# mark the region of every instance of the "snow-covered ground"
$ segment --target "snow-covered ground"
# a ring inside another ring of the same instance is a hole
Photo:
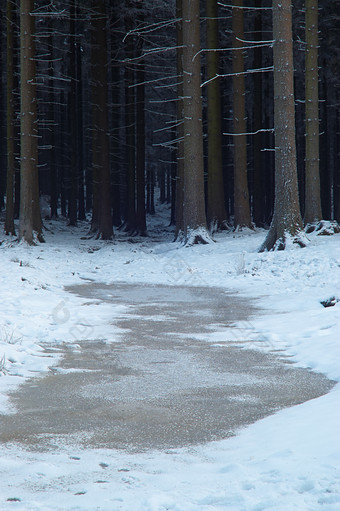
[[[252,298],[259,311],[256,317],[240,323],[234,328],[213,332],[201,341],[231,342],[255,349],[284,351],[297,365],[321,372],[338,382],[340,378],[340,300],[340,241],[340,235],[326,236],[309,235],[310,243],[306,248],[258,254],[257,250],[267,233],[263,230],[219,234],[215,236],[216,243],[188,248],[172,242],[172,235],[162,236],[162,220],[155,219],[150,230],[152,237],[137,241],[121,235],[112,243],[87,238],[87,225],[69,229],[63,221],[46,222],[45,243],[35,247],[27,247],[3,236],[0,248],[0,412],[12,413],[5,393],[28,378],[56,364],[58,355],[45,352],[44,344],[57,346],[63,343],[76,343],[83,339],[102,339],[119,343],[119,329],[114,326],[114,318],[124,313],[124,306],[85,300],[66,292],[63,286],[93,281],[110,283],[119,281],[176,285],[215,286]],[[54,452],[28,452],[14,445],[0,445],[0,509],[43,510],[207,511],[211,510],[254,511],[268,510],[283,511],[340,511],[340,387],[338,383],[328,395],[277,413],[241,430],[236,437],[195,448],[133,454],[115,450],[78,450],[64,445]],[[321,302],[332,298],[336,305],[324,308]]]

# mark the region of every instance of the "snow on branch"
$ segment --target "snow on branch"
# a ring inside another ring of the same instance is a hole
[[[138,27],[129,31],[123,38],[123,42],[125,42],[126,38],[130,36],[136,35],[140,36],[157,30],[171,25],[176,23],[180,21],[182,19],[178,18],[180,19],[175,18],[175,19],[163,21],[161,22],[155,23],[142,27],[143,28]]]
[[[137,87],[141,85],[147,85],[156,83],[160,81],[163,81],[167,79],[176,79],[181,77],[181,75],[174,75],[170,76],[163,76],[159,78],[146,81],[135,84],[129,85],[129,88],[132,88]]]
[[[218,48],[214,48],[210,49],[208,48],[199,50],[194,56],[192,60],[193,61],[194,61],[196,57],[200,54],[204,52],[219,52],[230,51],[245,50],[263,47],[267,47],[265,46],[271,47],[273,44],[273,42],[269,42],[258,44],[254,41],[254,45],[250,46],[236,47]]]
[[[218,5],[222,7],[229,8],[234,8],[248,10],[272,10],[272,7],[258,7],[252,6],[254,7],[248,6],[239,6],[230,4],[226,4],[221,2],[218,2]]]
[[[266,40],[262,41],[252,40],[245,40],[238,37],[236,37],[236,41],[237,40],[243,43],[248,44],[256,44],[254,45],[263,44],[267,44],[270,46],[276,41],[272,40]]]
[[[255,135],[261,132],[274,132],[274,128],[270,128],[272,129],[260,129],[254,132],[242,133],[223,133],[223,135],[230,136],[246,136]]]
[[[149,50],[147,50],[141,55],[137,57],[122,60],[122,64],[127,63],[136,62],[145,58],[151,55],[158,54],[163,53],[161,52],[166,52],[179,49],[179,48],[183,48],[182,44],[181,46],[165,47],[161,47],[153,48]]]
[[[221,78],[236,76],[251,74],[258,73],[270,72],[274,70],[273,66],[268,66],[270,67],[265,67],[256,69],[252,69],[242,72],[236,73],[218,74],[206,81],[201,84],[201,88],[205,86],[216,79]]]

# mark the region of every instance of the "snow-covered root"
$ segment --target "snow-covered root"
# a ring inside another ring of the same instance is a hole
[[[306,224],[305,228],[305,232],[308,234],[315,234],[319,236],[322,235],[331,235],[340,233],[340,227],[337,221],[328,221],[322,220],[320,221]]]
[[[183,242],[186,247],[188,247],[199,244],[209,244],[214,242],[207,228],[202,226],[195,229],[188,229],[185,235],[184,234]]]
[[[212,236],[215,232],[226,231],[230,231],[232,228],[228,221],[226,220],[221,221],[215,218],[215,219],[210,222],[209,225],[209,231]]]
[[[294,235],[288,232],[284,232],[284,234],[280,237],[275,239],[274,234],[271,239],[266,238],[265,242],[262,245],[259,250],[259,252],[263,252],[271,250],[275,251],[292,249],[297,247],[304,248],[309,244],[309,240],[306,235],[304,231],[298,230]]]

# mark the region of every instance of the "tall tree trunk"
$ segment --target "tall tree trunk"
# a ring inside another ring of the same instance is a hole
[[[36,235],[39,241],[43,241],[42,232],[42,226],[39,203],[38,158],[38,138],[37,115],[36,74],[35,49],[35,19],[31,14],[34,9],[34,0],[20,0],[20,68],[21,74],[20,87],[21,109],[21,184],[19,239],[33,245]]]
[[[127,165],[126,174],[126,209],[125,214],[124,229],[132,234],[135,233],[136,225],[136,146],[136,141],[135,124],[136,120],[135,109],[135,92],[133,86],[135,82],[135,75],[134,64],[130,61],[133,59],[135,50],[134,45],[134,40],[132,36],[128,36],[126,40],[126,55],[125,76],[125,116],[126,158]],[[131,15],[129,12],[126,17],[125,24],[126,33],[128,33],[132,27],[132,22]],[[126,0],[126,6],[129,10],[131,0]]]
[[[121,80],[120,69],[121,66],[116,57],[119,40],[117,35],[111,32],[111,59],[113,62],[111,67],[112,73],[112,84],[111,88],[112,94],[112,116],[111,120],[112,124],[112,131],[113,135],[111,140],[112,162],[111,172],[112,180],[112,197],[113,219],[113,225],[119,227],[121,224],[121,177],[119,160],[120,150],[120,142],[119,138],[120,132],[120,126],[121,88],[120,84]],[[115,7],[113,16],[115,21],[118,14]]]
[[[244,45],[244,33],[243,6],[243,0],[234,0],[232,12],[233,52],[233,112],[234,134],[234,222],[235,228],[241,227],[251,227],[249,195],[247,176],[247,141],[246,136],[247,128],[246,123],[245,100],[244,60],[243,52],[240,48]]]
[[[273,0],[274,78],[274,116],[275,138],[275,201],[273,218],[267,237],[260,250],[283,249],[291,242],[298,243],[300,247],[304,245],[302,230],[302,222],[299,203],[296,158],[294,90],[293,84],[294,74],[293,60],[291,0]]]
[[[51,64],[48,69],[49,83],[48,99],[49,103],[49,113],[51,121],[53,124],[53,129],[51,129],[48,135],[48,139],[50,148],[49,167],[50,197],[50,214],[51,218],[58,218],[58,179],[56,159],[56,131],[54,127],[58,125],[56,121],[55,95],[54,84],[54,68]],[[53,62],[53,32],[52,23],[49,21],[49,32],[50,30],[49,38],[50,54],[51,62]]]
[[[85,220],[86,216],[85,211],[85,191],[84,187],[85,183],[84,158],[84,146],[83,123],[83,89],[82,66],[82,51],[79,36],[77,36],[75,40],[76,62],[77,91],[76,98],[77,126],[77,140],[78,156],[77,160],[78,164],[77,170],[78,190],[78,220]],[[79,18],[79,5],[76,8],[76,17]]]
[[[227,217],[224,200],[224,189],[222,165],[222,154],[221,101],[220,80],[216,77],[219,73],[219,55],[217,51],[207,51],[207,79],[214,79],[207,85],[208,107],[207,113],[208,121],[208,194],[207,217],[208,225],[211,232],[225,228],[227,224]],[[217,0],[206,0],[207,32],[207,49],[213,50],[219,48],[218,25],[218,11]]]
[[[15,137],[14,128],[15,117],[14,100],[14,62],[13,13],[15,6],[11,0],[7,0],[7,175],[6,198],[6,206],[5,229],[6,234],[10,234],[15,235],[14,216],[14,191],[15,169],[15,160],[14,141]]]
[[[98,238],[107,240],[112,239],[113,233],[111,207],[111,191],[109,157],[108,116],[108,94],[107,71],[107,20],[105,4],[105,0],[94,2],[95,11],[92,17],[93,36],[92,51],[92,96],[93,118],[93,164],[94,186],[94,199],[93,208],[92,231],[97,233]]]
[[[184,125],[183,102],[183,13],[182,0],[176,0],[176,16],[177,22],[176,26],[177,62],[177,137],[177,146],[176,155],[177,161],[176,184],[176,194],[175,217],[176,226],[175,233],[175,239],[181,239],[184,231],[183,216],[184,186]]]
[[[256,226],[264,227],[265,222],[265,200],[264,173],[262,157],[263,141],[263,134],[259,130],[263,129],[262,109],[263,111],[262,92],[262,73],[254,73],[254,88],[253,111],[254,121],[253,125],[255,134],[253,140],[253,159],[254,163],[253,194],[253,220]],[[262,40],[262,11],[261,13],[262,0],[255,0],[255,6],[259,9],[255,11],[254,30],[254,38],[257,42]],[[262,48],[257,46],[254,50],[254,69],[260,69],[262,66]]]
[[[306,12],[305,15],[306,44],[305,65],[305,109],[306,131],[305,181],[305,210],[304,219],[305,223],[310,223],[319,221],[322,217],[320,187],[319,162],[319,99],[318,76],[318,0],[306,0],[305,5]]]
[[[138,61],[138,65],[136,73],[137,90],[136,91],[136,123],[137,127],[136,138],[136,219],[136,232],[142,236],[146,236],[147,232],[146,224],[145,197],[145,82],[145,68],[144,59]],[[143,41],[140,35],[138,43],[138,53],[140,57],[143,50]],[[142,13],[138,18],[139,24],[143,24],[144,18]],[[142,1],[139,8],[143,8]]]
[[[186,244],[208,243],[210,239],[206,223],[204,191],[203,146],[202,118],[201,81],[200,57],[198,53],[200,49],[200,0],[183,0],[183,86],[184,108],[184,190],[183,211],[184,237]]]
[[[77,225],[77,219],[78,179],[78,163],[79,153],[77,127],[77,80],[76,57],[76,15],[75,0],[72,0],[70,6],[70,79],[71,77],[69,96],[69,128],[71,148],[71,162],[69,175],[68,198],[68,211],[69,225],[73,226]]]

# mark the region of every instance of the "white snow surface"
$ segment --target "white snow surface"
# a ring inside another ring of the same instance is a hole
[[[113,243],[87,238],[88,225],[84,223],[77,228],[67,227],[64,221],[46,222],[45,244],[29,247],[2,236],[0,248],[0,286],[1,306],[0,331],[0,412],[11,413],[7,393],[27,378],[44,372],[57,363],[59,346],[63,343],[75,344],[83,339],[104,339],[110,342],[120,342],[120,332],[113,319],[124,314],[125,306],[83,299],[65,291],[64,286],[92,281],[108,283],[121,282],[200,286],[216,286],[253,300],[259,311],[255,318],[201,337],[202,342],[234,342],[238,345],[266,351],[277,350],[291,357],[297,366],[311,368],[339,382],[340,376],[340,301],[331,307],[324,308],[320,302],[333,297],[340,299],[340,235],[326,236],[308,235],[310,242],[305,249],[295,248],[279,252],[257,253],[267,232],[263,230],[222,233],[215,235],[215,243],[189,247],[172,242],[171,228],[164,237],[161,233],[165,223],[156,218],[150,228],[151,236],[135,243],[120,234]],[[53,452],[31,452],[9,444],[0,446],[0,510],[14,510],[205,511],[231,510],[236,511],[340,511],[340,387],[338,383],[327,395],[279,412],[239,431],[235,437],[197,447],[133,454],[115,450],[82,450],[62,445]],[[55,347],[55,352],[45,352],[45,344]]]

